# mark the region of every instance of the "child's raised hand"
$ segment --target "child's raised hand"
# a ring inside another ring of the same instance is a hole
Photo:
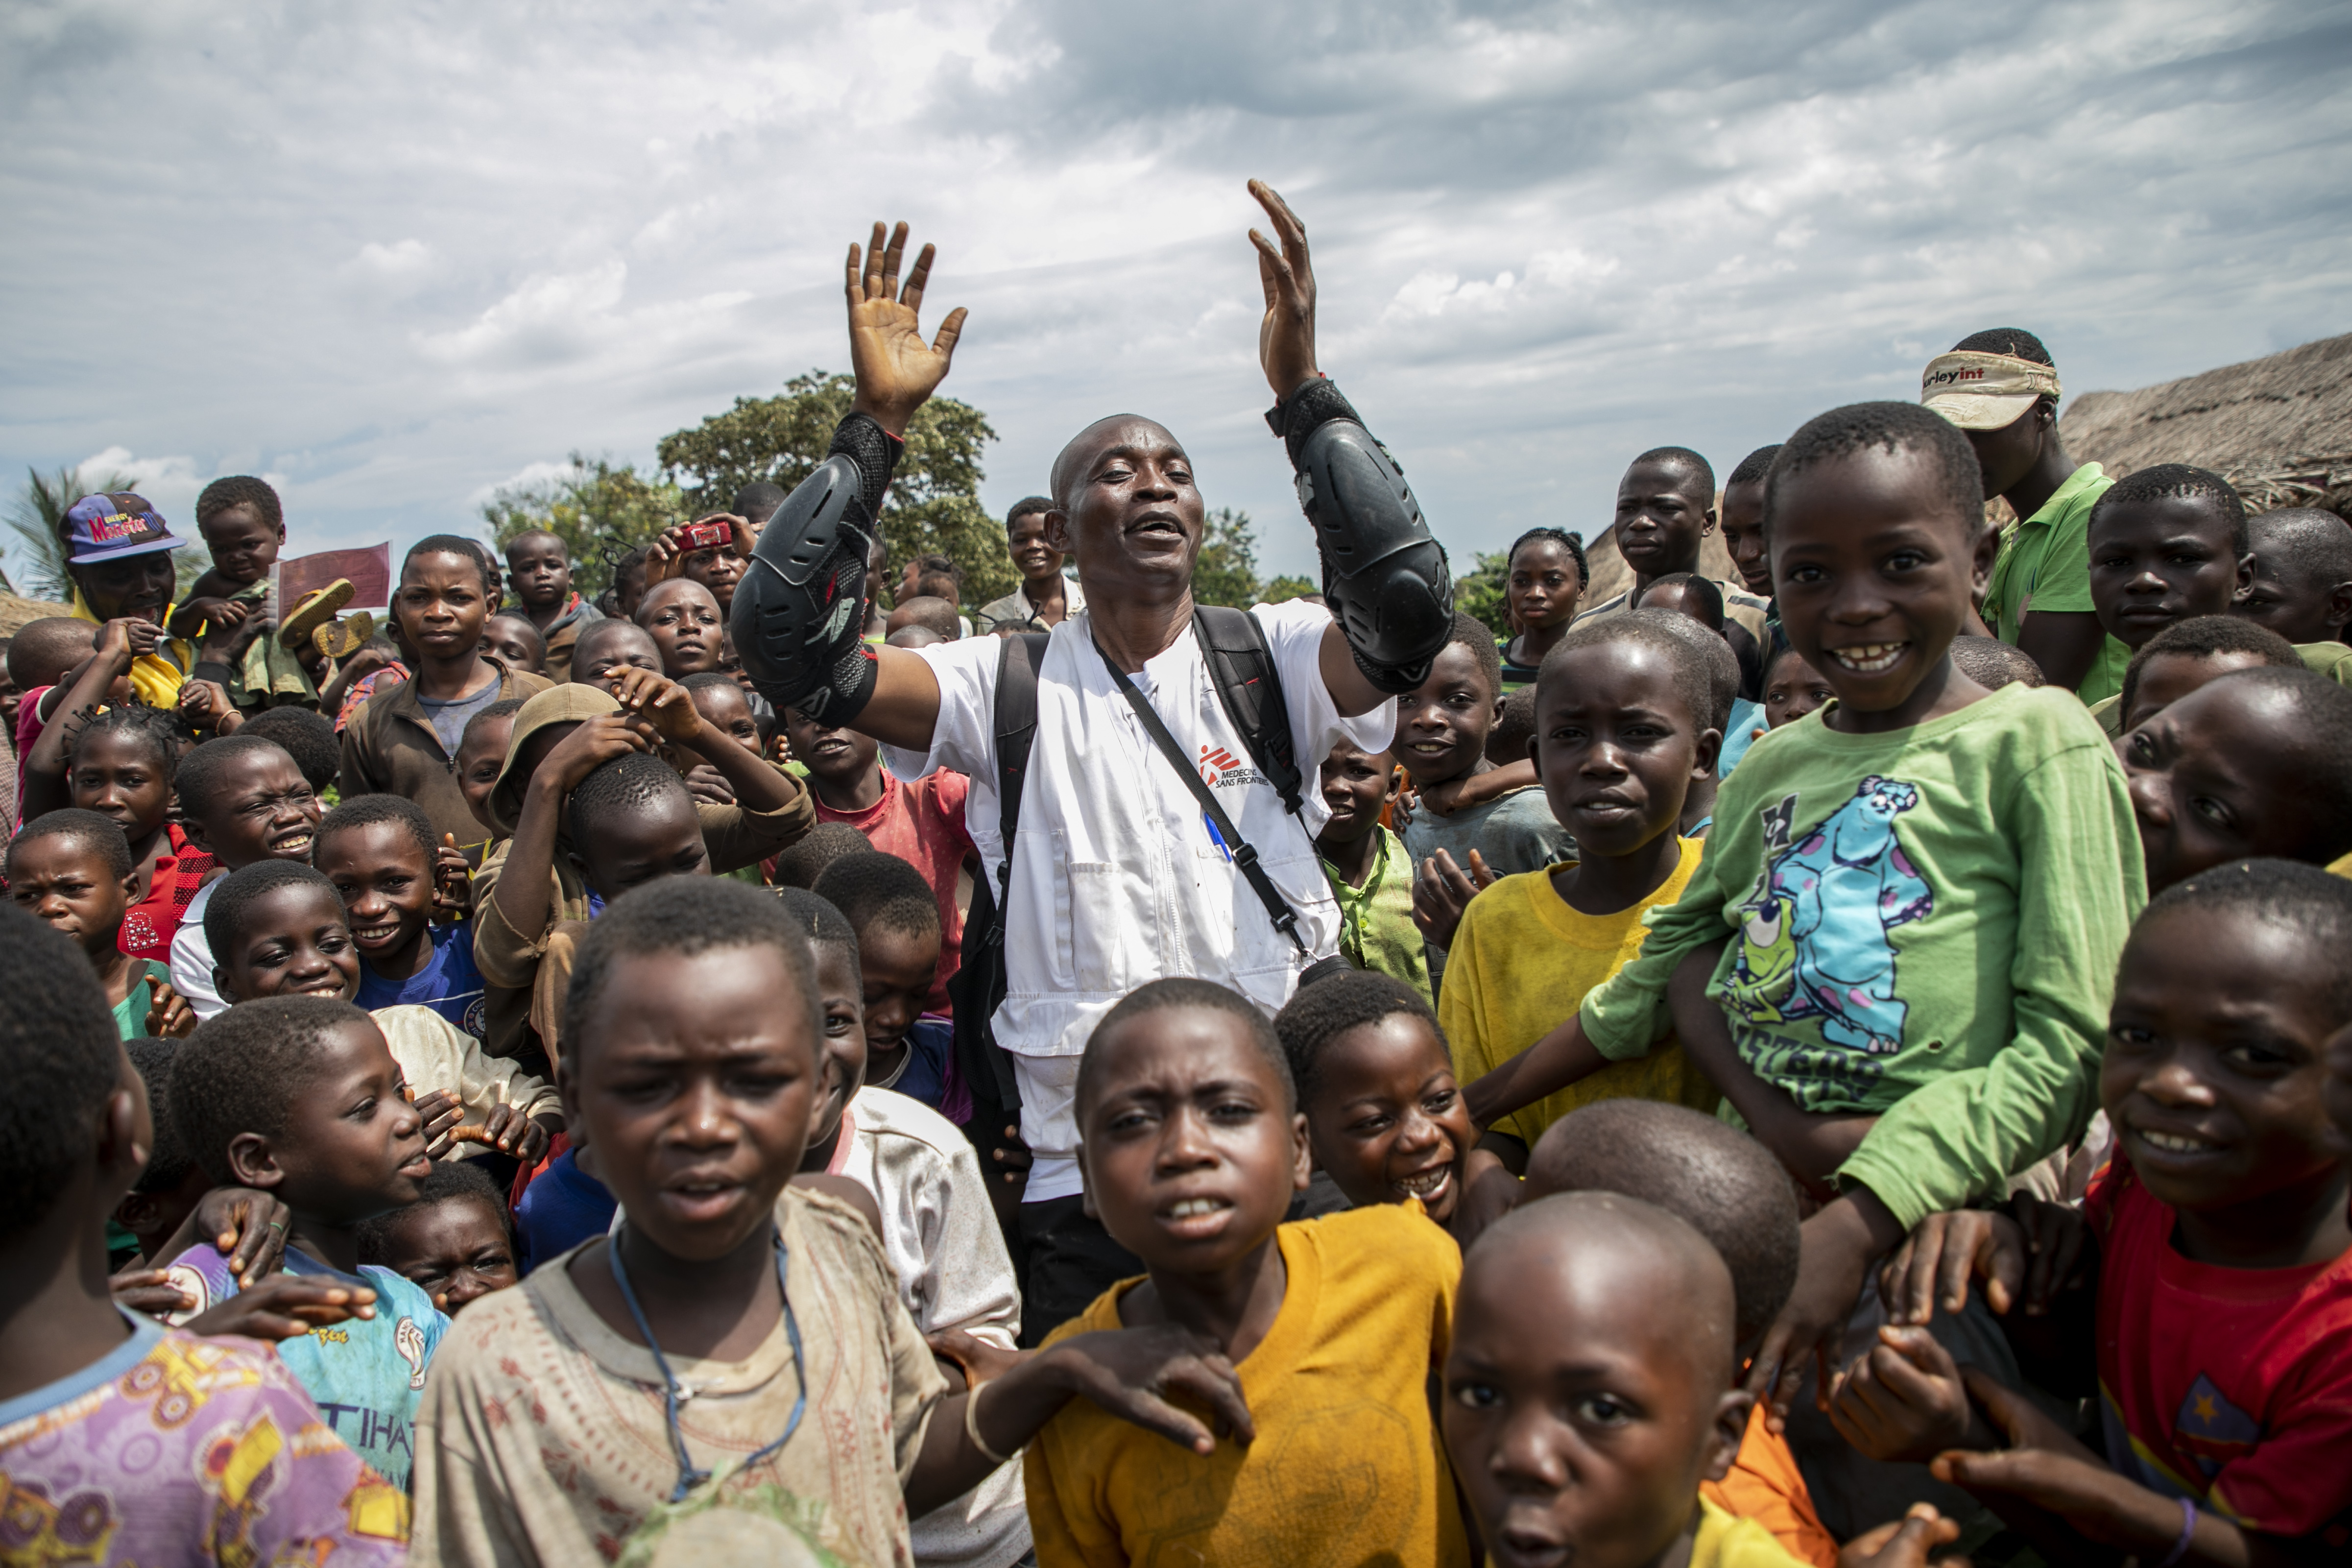
[[[664,741],[690,747],[702,738],[703,722],[688,692],[680,684],[656,671],[633,668],[621,671],[611,692],[625,715],[643,721]]]
[[[1839,1568],[1927,1568],[1930,1552],[1958,1539],[1961,1529],[1957,1521],[1943,1518],[1930,1502],[1913,1503],[1904,1519],[1876,1527],[1848,1542],[1839,1553]],[[1969,1568],[1968,1559],[1949,1556],[1937,1559],[1937,1568]]]
[[[414,1105],[424,1124],[422,1131],[428,1157],[437,1161],[446,1155],[453,1145],[452,1131],[461,1123],[462,1107],[457,1099],[446,1090],[435,1089],[415,1099]]]
[[[275,1272],[282,1257],[293,1211],[269,1193],[238,1186],[211,1188],[199,1199],[192,1216],[193,1236],[209,1237],[243,1287]]]
[[[684,778],[689,793],[698,803],[723,805],[736,805],[736,796],[731,784],[716,769],[706,763],[697,763],[685,773]]]
[[[344,1286],[312,1277],[276,1274],[251,1285],[184,1324],[187,1331],[205,1336],[238,1335],[278,1342],[298,1338],[317,1328],[355,1318],[373,1319],[376,1292],[371,1288]]]
[[[740,559],[748,559],[758,533],[744,517],[721,512],[701,518],[689,524],[676,524],[663,531],[647,547],[645,570],[647,587],[680,575],[686,556],[703,549],[724,548]],[[728,525],[727,542],[722,546],[694,542],[688,536],[689,530],[702,530],[719,522]]]
[[[860,248],[853,242],[846,252],[845,282],[852,366],[856,386],[854,408],[869,416],[893,436],[903,436],[908,422],[944,378],[967,317],[964,307],[950,310],[929,344],[920,337],[919,314],[936,247],[926,243],[901,289],[898,277],[908,228],[903,221],[886,236],[885,224],[877,221],[861,267]]]
[[[223,686],[215,681],[192,679],[183,682],[177,704],[181,713],[194,731],[228,733],[235,730],[242,719]]]
[[[434,906],[430,919],[444,923],[467,918],[472,905],[471,879],[466,858],[455,840],[454,834],[445,833],[436,854]]]
[[[536,1167],[550,1142],[550,1134],[542,1125],[528,1118],[519,1108],[509,1103],[497,1106],[483,1124],[486,1145],[520,1161],[526,1168]]]
[[[1880,1270],[1880,1293],[1891,1322],[1920,1326],[1931,1319],[1938,1304],[1948,1314],[1964,1310],[1970,1278],[1984,1279],[1987,1302],[1996,1313],[2008,1314],[2024,1276],[2026,1254],[2023,1234],[2008,1216],[1989,1211],[1966,1210],[1930,1215],[1914,1228]]]
[[[184,613],[205,623],[208,636],[232,631],[242,626],[248,615],[248,606],[244,603],[222,597],[208,595],[189,600],[180,607]]]
[[[604,763],[631,752],[651,751],[652,743],[644,725],[622,713],[603,713],[583,722],[552,749],[533,776],[532,788],[544,777],[557,795],[568,795],[593,771]]]
[[[150,1005],[145,1023],[145,1031],[149,1036],[161,1038],[184,1038],[194,1032],[198,1021],[191,1005],[167,983],[159,981],[152,985]]]
[[[1209,1341],[1172,1323],[1078,1334],[1040,1353],[1039,1360],[1056,1360],[1073,1390],[1109,1413],[1204,1456],[1214,1453],[1216,1434],[1197,1417],[1168,1402],[1166,1395],[1181,1393],[1211,1407],[1220,1430],[1229,1432],[1243,1445],[1255,1440],[1255,1429],[1237,1373],[1228,1359]]]
[[[1880,1342],[1842,1375],[1829,1407],[1830,1421],[1840,1436],[1864,1455],[1881,1461],[1924,1461],[1969,1441],[1971,1414],[1966,1389],[1949,1353],[1925,1328],[1887,1325],[1879,1330]]]
[[[1445,849],[1425,860],[1412,890],[1413,919],[1431,944],[1450,947],[1465,910],[1477,893],[1498,879],[1475,848],[1469,851],[1470,868],[1466,874]]]
[[[1255,178],[1247,185],[1250,193],[1265,210],[1276,237],[1273,241],[1253,227],[1248,236],[1257,253],[1265,308],[1259,336],[1260,364],[1277,399],[1286,399],[1305,383],[1318,375],[1315,348],[1316,289],[1304,225],[1271,187]]]
[[[95,641],[94,653],[123,663],[152,653],[161,640],[164,629],[159,623],[138,617],[119,617],[104,623]]]

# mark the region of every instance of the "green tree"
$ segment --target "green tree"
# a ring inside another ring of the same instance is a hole
[[[1256,575],[1255,527],[1247,512],[1222,507],[1206,514],[1202,545],[1192,572],[1192,587],[1195,603],[1246,608],[1258,601],[1259,583]]]
[[[60,467],[47,474],[28,468],[26,487],[11,503],[5,519],[10,540],[1,552],[0,586],[27,598],[64,603],[70,600],[72,588],[67,574],[61,527],[65,513],[85,494],[130,489],[133,480],[120,473]]]
[[[1507,584],[1509,552],[1479,552],[1475,554],[1476,566],[1473,572],[1454,578],[1455,610],[1474,616],[1501,638],[1512,636],[1507,614]]]
[[[633,464],[616,465],[604,458],[591,460],[575,451],[568,472],[526,484],[501,488],[480,508],[495,543],[501,547],[522,532],[543,530],[562,539],[573,561],[573,588],[592,600],[611,584],[614,563],[630,550],[648,542],[667,528],[693,515],[678,486],[665,479],[639,474]]]
[[[934,396],[912,419],[882,515],[882,531],[894,565],[921,554],[939,553],[954,562],[963,574],[963,601],[968,609],[1011,592],[1019,579],[1008,558],[1003,527],[979,500],[982,447],[996,437],[981,410],[953,399]],[[727,510],[741,485],[765,479],[790,489],[813,472],[827,453],[835,427],[852,405],[855,383],[849,375],[818,371],[793,378],[777,396],[737,399],[732,408],[662,438],[656,449],[666,477],[677,481],[695,514]]]

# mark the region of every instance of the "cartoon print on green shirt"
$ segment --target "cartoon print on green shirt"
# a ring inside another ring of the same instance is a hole
[[[1767,864],[1740,912],[1740,938],[1724,991],[1724,1005],[1749,1025],[1767,1028],[1817,1017],[1821,1037],[1831,1045],[1875,1057],[1901,1049],[1908,1005],[1896,995],[1892,929],[1931,913],[1935,896],[1895,837],[1895,819],[1920,802],[1916,785],[1874,774],[1862,779],[1853,797],[1800,840],[1790,843],[1798,796],[1791,793],[1763,813]]]

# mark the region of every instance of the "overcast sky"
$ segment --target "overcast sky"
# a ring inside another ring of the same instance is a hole
[[[298,4],[13,0],[0,10],[0,471],[110,456],[178,522],[209,477],[261,471],[281,487],[299,550],[478,528],[483,496],[582,450],[648,464],[658,437],[811,367],[845,368],[839,260],[874,216],[905,217],[942,252],[930,300],[972,310],[946,391],[984,408],[997,428],[983,498],[998,511],[1041,484],[1054,451],[1089,418],[1125,407],[1161,418],[1191,447],[1207,498],[1258,517],[1267,570],[1312,568],[1278,446],[1264,431],[1245,177],[1276,183],[1307,220],[1322,288],[1323,362],[1399,456],[1458,560],[1540,522],[1597,531],[1627,458],[1663,442],[1696,446],[1719,469],[1837,402],[1915,395],[1924,359],[1981,326],[2026,325],[2052,345],[2068,392],[2147,384],[2352,328],[2352,7],[2292,0],[1476,5],[1268,0],[914,4]]]

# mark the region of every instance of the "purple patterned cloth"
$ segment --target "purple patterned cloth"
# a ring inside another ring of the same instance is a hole
[[[126,1313],[132,1330],[121,1348],[68,1377],[0,1405],[0,1561],[141,1565],[303,1563],[327,1568],[404,1563],[410,1510],[405,1494],[375,1473],[323,1423],[309,1396],[267,1346],[241,1338],[193,1336]]]

